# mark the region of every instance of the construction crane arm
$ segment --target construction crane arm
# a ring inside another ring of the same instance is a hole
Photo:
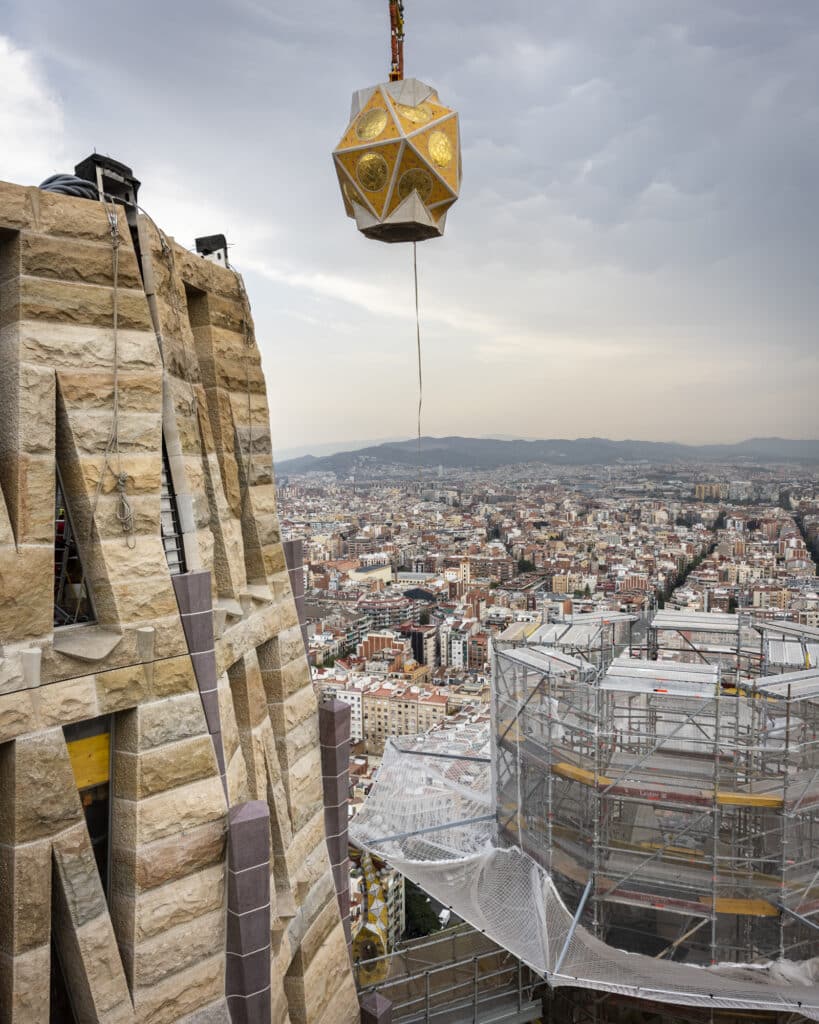
[[[404,39],[404,9],[403,0],[389,0],[391,47],[391,68],[389,76],[390,81],[403,81],[404,71],[403,45]]]

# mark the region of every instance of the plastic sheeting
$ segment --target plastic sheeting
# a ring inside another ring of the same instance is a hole
[[[382,858],[546,978],[550,985],[579,987],[676,1004],[718,1008],[798,1013],[819,1022],[819,958],[798,964],[780,962],[749,966],[728,964],[707,968],[655,959],[610,947],[578,924],[572,932],[573,918],[546,870],[519,849],[496,846],[489,727],[466,726],[461,729],[398,739],[388,744],[373,790],[349,828],[352,842]]]

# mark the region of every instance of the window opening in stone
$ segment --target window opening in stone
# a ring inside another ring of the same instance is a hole
[[[50,981],[49,1024],[77,1024],[77,1018],[74,1012],[57,946],[52,935],[50,949]]]
[[[59,468],[57,465],[56,474],[55,519],[54,604],[54,628],[72,624],[94,622],[96,618],[90,593],[69,512]]]
[[[72,768],[79,793],[92,846],[102,886],[107,898],[110,874],[110,858],[111,806],[110,793],[112,716],[103,716],[98,718],[66,726],[63,729]]]
[[[160,513],[162,540],[171,576],[186,572],[182,531],[167,451],[163,439]]]

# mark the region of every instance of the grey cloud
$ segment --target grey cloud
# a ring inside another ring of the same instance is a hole
[[[549,430],[516,399],[521,366],[553,365],[588,398],[561,432],[669,436],[661,408],[647,402],[639,416],[611,398],[638,375],[643,387],[665,394],[671,380],[697,380],[705,361],[729,380],[739,358],[794,360],[809,383],[819,309],[814,270],[819,221],[819,7],[799,0],[596,0],[510,2],[407,0],[407,71],[435,83],[462,115],[465,181],[444,240],[420,248],[429,378],[454,381],[427,413],[447,433],[504,429],[532,435]],[[173,231],[225,230],[235,244],[234,261],[254,268],[247,276],[269,367],[286,348],[288,373],[306,378],[314,406],[304,411],[272,383],[279,446],[332,437],[345,428],[334,396],[369,388],[372,429],[357,411],[355,435],[412,432],[394,407],[395,372],[371,357],[376,349],[406,350],[408,407],[412,385],[408,252],[363,241],[343,215],[328,153],[344,128],[352,89],[384,79],[388,61],[385,0],[303,5],[246,0],[215,4],[146,1],[135,18],[112,19],[110,4],[89,0],[82,21],[57,0],[31,5],[8,1],[4,32],[37,55],[63,105],[68,149],[79,157],[94,146],[130,161],[145,180],[143,195]],[[780,433],[782,402],[752,369],[743,379],[747,411],[732,402],[708,412],[709,441],[735,435],[740,419],[751,433]],[[789,431],[815,435],[815,416],[800,392],[787,410]],[[493,358],[493,424],[467,397],[484,391],[482,358]],[[602,376],[590,365],[588,353],[611,353]],[[679,420],[675,435],[683,440],[702,429]],[[703,407],[715,400],[711,384],[701,390]],[[190,197],[184,216],[178,196]]]

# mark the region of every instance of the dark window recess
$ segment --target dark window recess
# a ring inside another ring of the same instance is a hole
[[[111,716],[104,716],[91,720],[66,726],[63,730],[102,886],[108,896],[110,829],[111,825],[110,782]]]
[[[71,624],[93,622],[96,618],[88,584],[86,580],[67,505],[59,469],[57,466],[56,478],[55,519],[54,609],[54,628]]]
[[[77,1017],[74,1013],[57,947],[52,935],[50,953],[50,1009],[49,1020],[50,1024],[77,1024]]]
[[[102,887],[107,900],[109,893],[111,832],[111,808],[110,791],[112,730],[114,726],[114,716],[107,715],[82,722],[64,726],[63,730],[70,761],[85,817],[87,827]],[[52,933],[50,984],[50,1024],[76,1024],[80,1017],[74,1008],[76,993],[71,973],[65,971],[60,952],[69,953],[71,949],[64,946],[65,936]],[[65,900],[57,898],[57,888],[61,883],[54,868],[52,910]]]
[[[186,572],[182,534],[176,498],[174,490],[167,452],[163,441],[162,452],[162,468],[160,513],[162,538],[170,573],[174,575]]]

